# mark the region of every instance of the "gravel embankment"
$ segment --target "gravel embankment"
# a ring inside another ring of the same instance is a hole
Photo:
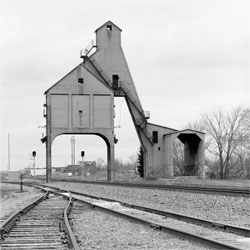
[[[250,220],[249,216],[250,212],[250,199],[246,197],[238,197],[221,195],[211,194],[206,194],[186,192],[145,189],[131,188],[113,186],[101,185],[95,185],[80,183],[70,183],[56,182],[52,184],[64,188],[69,188],[73,189],[94,195],[123,201],[153,208],[170,211],[196,217],[234,225],[244,227],[250,228]]]
[[[12,184],[0,183],[1,196],[0,201],[1,204],[0,209],[0,219],[1,223],[9,216],[14,213],[18,210],[22,208],[26,204],[34,200],[42,195],[42,193],[38,190],[34,188],[24,186],[23,188],[23,192],[20,191],[20,187],[21,186]]]
[[[80,248],[86,250],[95,249],[126,250],[161,250],[165,249],[178,250],[182,249],[189,250],[200,250],[211,249],[206,247],[184,240],[175,237],[165,233],[144,226],[140,224],[131,222],[127,220],[102,212],[81,204],[75,204],[71,213],[73,228],[75,234],[80,243]]]

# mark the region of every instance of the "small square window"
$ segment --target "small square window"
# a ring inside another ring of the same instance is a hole
[[[82,78],[78,78],[78,83],[79,83],[83,84],[84,83],[84,79]]]
[[[110,30],[111,32],[112,28],[112,25],[108,25],[106,26],[107,30]]]

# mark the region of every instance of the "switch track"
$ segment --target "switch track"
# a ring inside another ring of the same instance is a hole
[[[195,241],[208,246],[220,249],[248,249],[249,245],[250,230],[246,228],[236,227],[236,226],[219,223],[212,221],[204,220],[188,216],[178,214],[135,205],[111,199],[107,199],[102,197],[97,197],[79,192],[76,192],[72,190],[50,187],[49,190],[52,188],[56,190],[71,192],[73,198],[79,201],[86,203],[95,208],[127,218],[127,219],[142,223],[156,229],[161,230],[192,241]]]

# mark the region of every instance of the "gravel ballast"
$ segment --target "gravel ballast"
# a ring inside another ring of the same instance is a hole
[[[79,241],[80,248],[86,250],[91,249],[132,250],[161,250],[165,249],[178,250],[182,249],[189,250],[200,250],[211,249],[189,241],[180,239],[173,236],[151,228],[135,223],[129,221],[89,207],[81,204],[78,204],[73,207],[71,214],[74,233]]]
[[[11,215],[23,207],[30,202],[31,202],[42,195],[42,192],[41,192],[37,189],[30,187],[24,186],[23,188],[23,192],[20,191],[20,185],[1,183],[0,184],[1,191],[1,195],[0,202],[1,200],[0,213],[0,219],[1,223],[9,216]]]
[[[250,220],[249,216],[250,212],[250,199],[247,197],[239,197],[214,194],[207,194],[187,192],[146,189],[132,188],[113,186],[91,184],[79,183],[73,183],[55,182],[53,185],[64,188],[71,188],[78,192],[80,191],[97,196],[120,200],[126,202],[162,210],[170,211],[196,217],[234,225],[243,227],[250,228]]]
[[[171,211],[197,217],[235,225],[250,228],[249,214],[250,214],[249,198],[245,197],[238,197],[214,194],[208,194],[174,191],[134,188],[114,186],[79,183],[52,182],[50,185],[85,193],[117,200],[162,210]],[[183,249],[187,250],[192,249],[212,249],[176,237],[112,215],[79,204],[74,206],[71,214],[74,234],[76,234],[82,249],[136,249],[149,249],[153,250],[170,249],[175,250]],[[14,212],[23,206],[25,202],[33,200],[42,194],[34,188],[24,187],[25,192],[21,193],[19,185],[1,184],[1,219],[6,215]],[[8,192],[3,191],[2,185],[10,185],[4,187]]]

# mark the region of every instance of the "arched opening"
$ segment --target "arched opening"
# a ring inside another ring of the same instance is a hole
[[[195,176],[199,175],[199,162],[198,153],[199,143],[201,140],[196,134],[182,133],[177,136],[177,137],[184,145],[184,154],[183,171],[183,175],[188,176]]]
[[[165,135],[165,149],[166,153],[165,156],[167,176],[171,178],[174,176],[199,176],[203,179],[204,171],[204,134],[200,132],[192,130],[187,129],[185,130],[179,131]]]
[[[57,179],[82,180],[107,180],[107,169],[108,163],[109,147],[107,139],[103,135],[83,134],[62,134],[55,138],[52,144],[52,179]]]

